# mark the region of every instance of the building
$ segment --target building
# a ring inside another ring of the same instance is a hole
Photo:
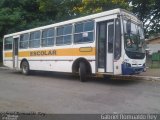
[[[150,54],[157,52],[160,52],[160,36],[156,37],[155,37],[148,40],[146,40],[147,46],[150,52]]]

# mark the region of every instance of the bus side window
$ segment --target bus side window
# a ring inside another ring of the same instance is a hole
[[[74,39],[74,43],[78,43],[91,42],[93,41],[93,36],[94,26],[94,22],[92,21],[88,21],[86,22],[81,23],[77,23],[75,24]]]
[[[36,48],[40,47],[40,31],[35,31],[37,32],[31,32],[30,34],[29,47],[32,48]]]
[[[28,48],[29,44],[28,45],[29,39],[29,34],[27,32],[26,34],[22,34],[20,37],[20,49],[24,49]]]
[[[51,29],[46,29],[42,31],[42,47],[44,47],[53,46],[54,44],[54,28],[49,28]]]
[[[7,37],[9,38],[5,38],[4,45],[4,50],[12,50],[12,45],[13,37]]]
[[[116,21],[115,26],[115,43],[114,50],[115,48],[114,53],[114,59],[117,60],[121,57],[121,28],[120,21],[121,20],[117,19],[116,19],[115,23]]]
[[[57,28],[56,43],[56,45],[67,45],[72,43],[72,25],[68,25],[64,26]]]

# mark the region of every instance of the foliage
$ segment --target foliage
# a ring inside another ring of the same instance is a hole
[[[74,18],[81,16],[83,16],[94,13],[97,13],[101,11],[104,11],[116,8],[121,8],[129,10],[134,12],[144,23],[146,30],[147,35],[156,34],[160,32],[160,1],[158,0],[129,0],[131,1],[125,0],[0,0],[0,41],[1,41],[4,35],[10,33],[16,32],[32,28],[57,22]]]
[[[2,38],[4,34],[11,33],[16,31],[20,31],[26,29],[28,29],[30,25],[34,24],[34,21],[39,19],[41,14],[38,11],[38,6],[37,2],[34,1],[36,0],[1,0],[0,5],[0,37]]]
[[[81,0],[38,0],[39,2],[39,10],[44,13],[47,18],[48,16],[50,20],[51,19],[53,21],[61,21],[69,19],[76,17],[75,16],[73,9],[73,7],[79,5],[81,2]]]
[[[4,35],[7,34],[20,31],[31,28],[36,27],[47,24],[48,21],[47,21],[43,15],[39,10],[39,3],[35,0],[1,0],[0,3],[0,41],[1,41]],[[1,44],[0,47],[2,44],[2,42],[1,42],[0,43]]]
[[[75,13],[76,14],[80,16],[89,15],[87,14],[97,13],[99,12],[108,10],[116,8],[120,8],[129,9],[129,5],[127,1],[128,0],[82,0],[81,4],[78,4],[80,5],[74,7],[73,10]]]
[[[159,8],[160,4],[160,0],[132,0],[132,3],[133,13],[135,13],[140,19],[141,20],[143,21],[146,33],[146,37],[148,37],[152,35],[155,36],[159,33],[160,33],[160,6]]]

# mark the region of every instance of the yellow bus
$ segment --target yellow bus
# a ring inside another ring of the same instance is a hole
[[[136,16],[129,12],[125,10],[121,9],[116,9],[107,11],[78,18],[49,25],[32,29],[11,34],[4,36],[3,47],[3,61],[4,65],[17,70],[21,70],[23,74],[27,75],[32,70],[51,71],[73,73],[79,73],[80,79],[82,81],[86,81],[86,77],[90,75],[128,75],[140,73],[144,71],[145,67],[145,61],[146,59],[144,45],[144,36],[142,23]]]

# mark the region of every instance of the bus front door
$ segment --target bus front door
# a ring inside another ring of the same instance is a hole
[[[97,71],[100,72],[104,72],[113,73],[113,48],[114,32],[114,22],[110,21],[107,21],[103,22],[99,22],[97,28],[98,26],[97,35],[97,49],[98,47],[97,51],[98,55],[97,53],[97,67],[98,67]]]
[[[17,37],[13,39],[13,68],[16,68],[14,69],[18,68],[18,47],[19,37]]]
[[[107,43],[106,58],[106,72],[113,72],[113,47],[114,33],[114,23],[112,22],[108,22],[107,25]]]

